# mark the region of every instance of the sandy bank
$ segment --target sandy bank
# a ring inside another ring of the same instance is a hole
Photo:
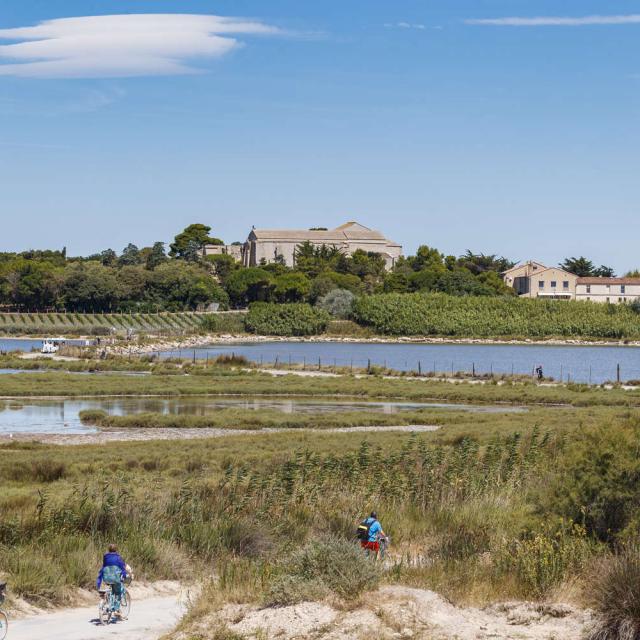
[[[367,597],[365,602],[357,607],[340,610],[329,603],[319,602],[304,602],[296,605],[277,608],[260,608],[252,605],[230,604],[171,635],[172,640],[187,640],[191,638],[214,639],[216,630],[223,624],[235,637],[248,638],[265,637],[286,640],[309,638],[316,640],[351,640],[357,638],[459,640],[484,640],[491,638],[506,640],[580,640],[592,621],[590,613],[565,604],[513,602],[499,604],[484,608],[456,607],[434,592],[400,586],[386,586]]]
[[[423,433],[437,431],[441,427],[434,425],[401,425],[397,426],[371,426],[322,429],[312,429],[302,428],[298,429],[272,428],[251,430],[214,428],[172,428],[122,429],[104,430],[82,434],[49,434],[27,433],[15,434],[11,437],[5,434],[0,435],[0,443],[13,441],[32,442],[70,446],[140,441],[205,439],[235,436],[261,436],[282,433],[311,433],[320,434],[345,433],[392,432]]]

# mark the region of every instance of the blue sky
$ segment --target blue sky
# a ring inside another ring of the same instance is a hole
[[[252,225],[265,228],[334,226],[352,218],[383,231],[411,251],[424,242],[454,255],[469,249],[552,262],[580,253],[624,271],[639,266],[640,178],[640,1],[408,0],[325,0],[316,3],[297,0],[2,0],[0,12],[0,250],[67,246],[72,254],[169,239],[189,222],[205,222],[225,241],[244,240]]]

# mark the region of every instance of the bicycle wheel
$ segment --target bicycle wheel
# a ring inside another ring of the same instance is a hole
[[[131,596],[129,592],[125,588],[121,597],[120,610],[121,615],[123,619],[128,619],[131,607]]]
[[[101,625],[105,625],[109,624],[111,618],[112,612],[106,597],[100,601],[99,606],[99,620]]]
[[[4,640],[6,638],[8,630],[8,619],[6,614],[2,611],[0,611],[0,640]]]

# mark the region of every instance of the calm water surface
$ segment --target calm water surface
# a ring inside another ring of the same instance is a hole
[[[324,365],[366,367],[370,359],[372,365],[386,366],[395,370],[416,371],[420,365],[423,372],[435,371],[440,372],[462,371],[471,372],[474,367],[477,373],[531,374],[537,365],[542,365],[545,374],[558,380],[599,383],[616,380],[619,364],[621,381],[640,380],[640,348],[617,346],[564,346],[518,345],[398,344],[268,342],[230,345],[213,345],[203,348],[162,353],[165,357],[179,355],[183,357],[213,358],[221,354],[237,353],[254,362],[267,364],[276,362],[306,364],[311,368],[320,362]],[[42,340],[0,339],[0,351],[40,349]]]
[[[0,338],[0,352],[10,352],[17,351],[30,352],[34,350],[39,351],[42,349],[43,339],[26,339],[4,338]],[[86,342],[83,340],[77,340],[69,339],[65,341],[70,345],[82,345]]]
[[[94,433],[96,429],[86,427],[80,422],[79,413],[86,409],[101,409],[112,415],[122,416],[148,412],[160,413],[166,415],[186,415],[205,416],[226,408],[239,408],[259,411],[268,409],[281,411],[288,414],[348,411],[376,412],[392,414],[425,408],[461,410],[480,412],[521,412],[526,410],[519,407],[501,407],[427,403],[391,402],[327,402],[284,399],[194,398],[185,399],[167,398],[124,398],[120,399],[75,399],[48,401],[37,401],[26,399],[0,401],[0,434],[14,433],[71,434]]]
[[[554,346],[532,345],[405,344],[335,343],[266,342],[229,345],[212,345],[205,348],[168,352],[162,356],[181,355],[185,357],[214,358],[218,355],[235,353],[258,363],[304,363],[310,368],[317,367],[319,362],[323,365],[366,367],[368,363],[403,371],[417,371],[419,366],[423,373],[432,371],[449,373],[460,371],[471,372],[475,366],[476,373],[532,374],[535,367],[541,365],[545,374],[558,380],[599,383],[616,380],[618,363],[622,381],[640,379],[640,348],[619,346]]]

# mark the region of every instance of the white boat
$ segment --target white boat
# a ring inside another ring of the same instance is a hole
[[[52,338],[50,339],[45,339],[42,346],[41,351],[42,354],[55,354],[59,352],[60,346],[66,345],[66,340],[62,338]]]

